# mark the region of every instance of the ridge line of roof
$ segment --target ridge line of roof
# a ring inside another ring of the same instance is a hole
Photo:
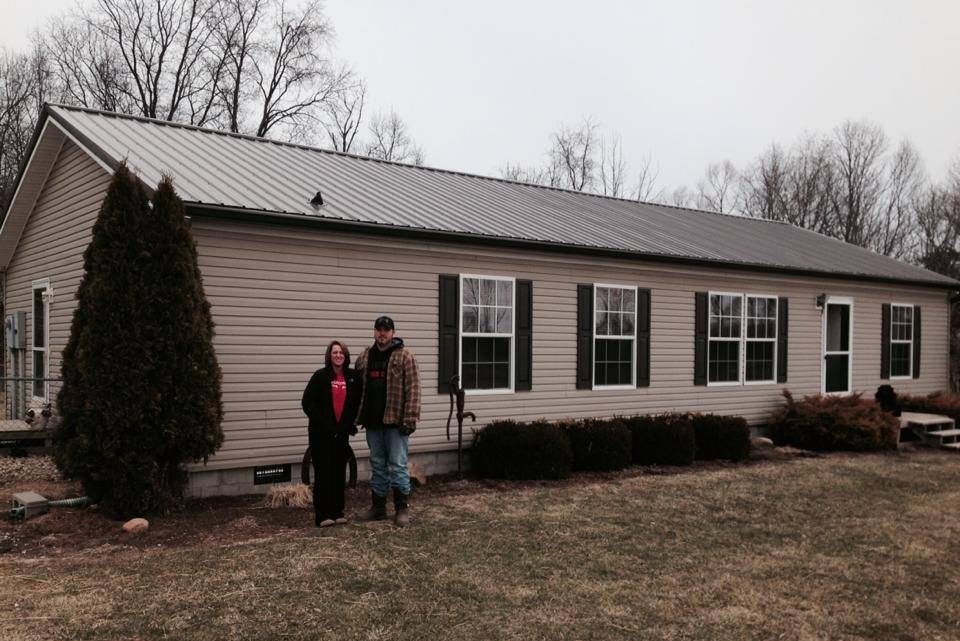
[[[716,212],[672,204],[630,199],[571,189],[461,171],[381,159],[345,152],[250,135],[160,119],[59,103],[45,103],[45,109],[54,108],[102,116],[194,131],[255,142],[263,143],[332,155],[412,169],[465,177],[533,188],[595,198],[602,200],[666,208],[699,214],[728,217],[741,220],[795,226],[785,221],[772,220],[722,212]]]

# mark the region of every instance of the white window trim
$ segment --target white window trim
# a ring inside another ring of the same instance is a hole
[[[35,353],[40,352],[44,353],[44,367],[43,378],[49,379],[50,361],[49,355],[50,351],[50,309],[53,292],[49,278],[32,281],[30,301],[30,317],[29,324],[31,336],[31,361],[30,378],[34,376]],[[43,290],[44,324],[44,347],[36,347],[35,321],[35,306],[34,302],[37,290]],[[34,382],[30,382],[30,398],[45,401],[49,398],[49,380],[43,382],[44,394],[41,398],[34,394]]]
[[[890,369],[890,380],[912,380],[913,376],[913,368],[912,370],[914,352],[915,320],[915,306],[911,303],[901,303],[895,302],[891,304],[889,335],[888,365]],[[893,337],[893,329],[894,309],[898,307],[910,308],[911,312],[910,335],[909,340],[895,340]],[[908,361],[908,375],[892,375],[892,365],[893,353],[892,346],[895,344],[909,344],[910,350]]]
[[[591,346],[591,389],[600,391],[611,390],[636,390],[637,348],[637,317],[639,301],[637,295],[638,286],[629,285],[602,283],[594,283],[592,293],[592,338],[593,342]],[[624,340],[626,336],[604,336],[598,337],[596,331],[596,291],[598,287],[607,288],[615,288],[623,290],[630,290],[634,292],[634,324],[633,335],[629,337],[632,342],[631,384],[599,385],[595,384],[596,372],[596,342],[598,338],[604,340]]]
[[[748,292],[708,291],[707,306],[707,370],[706,374],[708,387],[723,387],[773,385],[777,385],[777,369],[779,356],[778,349],[780,328],[779,323],[779,297],[775,294]],[[710,302],[714,295],[739,297],[741,300],[740,337],[711,337],[710,332]],[[757,298],[772,299],[777,301],[777,314],[774,319],[777,334],[771,339],[753,339],[747,338],[747,298]],[[709,381],[710,342],[737,342],[740,347],[738,351],[738,381],[719,381],[713,382]],[[746,381],[746,346],[748,342],[773,342],[773,379]]]
[[[854,364],[854,310],[855,312],[854,301],[852,297],[828,296],[823,307],[821,323],[821,394],[832,396],[846,396],[851,394],[853,389],[852,383]],[[848,379],[847,392],[826,392],[826,358],[827,354],[826,345],[826,336],[827,308],[829,304],[849,305],[848,352],[830,352],[834,353],[848,353]]]
[[[479,389],[464,389],[465,395],[478,396],[511,394],[515,392],[516,331],[516,277],[499,276],[476,274],[460,274],[458,305],[458,338],[457,342],[458,366],[461,387],[463,383],[462,364],[462,338],[467,337],[496,338],[510,338],[510,359],[508,375],[509,388]],[[486,280],[502,281],[511,283],[511,333],[501,333],[463,332],[463,302],[464,280],[470,278]]]

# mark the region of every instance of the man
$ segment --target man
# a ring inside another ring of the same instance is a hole
[[[387,515],[386,508],[387,494],[392,486],[395,511],[394,522],[399,528],[409,524],[408,502],[410,491],[410,479],[407,464],[409,435],[415,430],[421,407],[421,392],[419,372],[416,360],[411,350],[405,347],[402,339],[395,337],[395,324],[389,316],[380,316],[374,323],[374,345],[366,349],[357,359],[356,368],[365,379],[358,422],[364,427],[370,454],[372,503],[367,520],[384,520]]]

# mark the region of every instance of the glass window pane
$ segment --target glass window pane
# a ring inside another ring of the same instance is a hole
[[[493,343],[493,361],[499,363],[509,363],[509,353],[510,339],[504,338],[494,338],[496,339],[491,339]]]
[[[465,278],[463,281],[463,303],[466,305],[475,305],[479,303],[478,294],[478,279],[474,278]]]
[[[468,337],[462,339],[462,345],[461,350],[463,363],[475,363],[477,359],[477,343],[480,339]]]
[[[826,343],[827,351],[847,351],[849,340],[849,306],[838,304],[827,304],[827,332]]]
[[[477,339],[477,361],[481,363],[493,363],[493,339],[487,338]]]
[[[599,312],[606,311],[608,310],[608,289],[603,287],[595,287],[595,310]]]
[[[494,385],[494,365],[491,363],[483,363],[477,365],[477,389],[493,389]]]
[[[746,343],[745,364],[745,377],[747,381],[765,381],[773,379],[774,352],[774,343],[765,341],[763,342],[751,342]]]
[[[896,343],[891,345],[890,356],[890,370],[891,376],[909,376],[911,373],[911,343]]]
[[[848,355],[844,354],[839,355],[828,355],[825,357],[826,371],[825,392],[848,392]]]
[[[609,309],[612,311],[618,311],[622,309],[622,296],[623,290],[616,288],[611,288],[609,291]]]
[[[720,321],[721,326],[720,337],[732,337],[732,319],[728,318],[721,318]]]
[[[718,295],[710,296],[710,314],[716,316],[720,315],[720,298]]]
[[[509,364],[498,363],[494,365],[494,388],[501,389],[506,389],[510,387],[509,378]]]
[[[595,349],[594,358],[596,362],[602,362],[607,360],[607,348],[611,341],[607,340],[595,340]]]
[[[622,315],[622,334],[626,336],[633,336],[635,332],[635,326],[634,322],[635,316],[635,312],[627,312]]]
[[[730,382],[739,380],[739,342],[733,341],[711,341],[709,346],[708,373],[710,382]]]
[[[501,306],[512,307],[512,282],[508,281],[496,281],[496,305]]]
[[[512,308],[497,307],[496,331],[499,333],[512,333]]]
[[[732,315],[733,315],[739,318],[742,314],[742,297],[738,296],[733,296],[735,297],[730,297],[732,305]]]
[[[747,313],[747,317],[755,317],[762,314],[758,314],[758,303],[760,299],[750,297],[748,298]]]
[[[45,377],[45,352],[39,351],[33,351],[33,375],[35,379],[41,379]],[[45,385],[43,380],[35,380],[33,383],[33,395],[40,397],[46,396],[44,395]]]
[[[604,336],[608,334],[608,312],[598,312],[596,315],[596,335],[600,336]]]
[[[594,372],[594,384],[599,386],[600,385],[607,385],[606,368],[606,364],[599,361],[595,363]],[[604,342],[602,341],[596,341],[599,342]]]
[[[757,338],[758,328],[758,320],[748,317],[747,322],[747,338]]]
[[[480,304],[485,305],[496,305],[496,281],[492,280],[484,279],[480,281]]]
[[[44,289],[36,289],[32,291],[34,295],[33,308],[33,317],[34,321],[33,328],[33,346],[38,347],[45,347],[45,327],[46,323],[45,312],[45,306],[43,300]]]
[[[465,389],[477,389],[477,367],[475,363],[468,364],[464,363],[462,367],[462,387]]]
[[[479,327],[478,331],[482,333],[495,333],[495,321],[494,308],[490,307],[479,307]]]
[[[733,314],[732,307],[732,297],[726,296],[720,296],[720,306],[721,314],[725,316],[729,316]]]
[[[479,311],[476,306],[466,306],[463,308],[462,329],[463,332],[478,332],[478,321]]]
[[[609,315],[609,334],[615,336],[621,335],[622,328],[621,325],[621,314],[612,312]]]
[[[636,296],[636,292],[633,290],[623,290],[623,310],[629,312],[636,312],[636,306],[635,302]]]
[[[710,317],[710,337],[720,337],[720,318],[716,317]]]
[[[731,332],[730,336],[738,339],[741,335],[741,319],[738,317],[736,317],[731,320]]]

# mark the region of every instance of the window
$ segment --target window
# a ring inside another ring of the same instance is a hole
[[[891,309],[890,344],[890,377],[912,377],[913,325],[913,305],[892,304]]]
[[[636,287],[608,285],[594,285],[594,378],[593,383],[595,387],[612,386],[634,386],[636,329],[636,303],[637,291]]]
[[[460,327],[461,332],[460,373],[463,388],[468,390],[513,391],[514,314],[514,278],[479,276],[461,276]]]
[[[758,383],[775,382],[777,330],[777,297],[726,293],[711,293],[709,297],[708,382],[717,384]]]
[[[50,288],[49,281],[35,282],[32,288],[32,312],[33,316],[32,339],[33,372],[32,395],[36,397],[47,398],[48,394],[48,383],[45,379],[49,378],[48,337],[48,325]]]

